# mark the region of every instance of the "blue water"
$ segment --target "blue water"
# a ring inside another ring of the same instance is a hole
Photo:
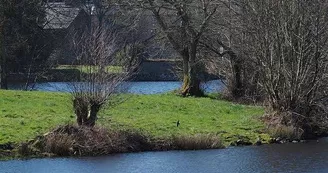
[[[161,82],[126,82],[121,85],[119,90],[123,92],[123,93],[144,94],[156,94],[163,93],[175,90],[180,88],[182,83],[181,82],[173,81],[165,81]],[[77,84],[79,83],[61,82],[47,82],[45,83],[37,83],[33,86],[30,86],[30,90],[44,91],[59,92],[68,92],[72,90],[72,86]],[[202,83],[201,85],[205,92],[209,93],[218,92],[222,90],[224,86],[222,82],[219,80],[212,80],[214,81],[209,81],[205,83]],[[23,85],[17,84],[12,84],[8,86],[11,89],[21,89]]]
[[[279,145],[279,144],[261,146],[239,147],[217,150],[191,151],[150,152],[126,154],[120,154],[103,157],[85,158],[65,158],[43,159],[19,160],[0,162],[0,173],[270,173],[277,172],[300,173],[328,173],[328,139],[323,139],[318,142],[314,141],[306,143],[290,144]]]

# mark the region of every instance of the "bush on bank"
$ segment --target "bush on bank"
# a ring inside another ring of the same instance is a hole
[[[95,128],[71,125],[64,125],[57,128],[46,134],[28,142],[20,145],[20,154],[24,156],[33,155],[46,155],[45,152],[49,155],[62,156],[97,156],[115,153],[137,152],[146,151],[180,150],[212,149],[224,147],[217,136],[208,134],[201,134],[185,136],[175,136],[171,138],[163,139],[155,139],[148,135],[143,134],[137,131],[117,131],[109,130],[103,127],[93,127]]]

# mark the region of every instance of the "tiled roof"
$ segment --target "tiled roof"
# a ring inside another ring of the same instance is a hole
[[[45,29],[64,29],[69,27],[71,23],[72,23],[79,13],[80,11],[80,9],[76,7],[72,7],[64,4],[65,3],[48,3],[46,6],[46,18],[47,23],[45,23],[44,28]]]

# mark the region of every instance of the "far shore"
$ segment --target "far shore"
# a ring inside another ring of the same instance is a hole
[[[161,60],[157,61],[148,61],[145,63],[155,63],[153,64],[149,64],[144,68],[140,67],[140,69],[135,72],[135,74],[130,77],[129,81],[181,81],[180,76],[175,73],[173,69],[174,69],[174,61],[166,60]],[[87,66],[69,65],[60,65],[56,67],[45,71],[42,75],[38,74],[29,74],[30,80],[28,81],[34,81],[35,78],[37,82],[61,82],[80,81],[82,77],[87,75]],[[10,83],[26,83],[27,79],[26,77],[27,75],[23,73],[13,73],[8,75],[8,79]],[[108,66],[107,68],[109,73],[111,73],[114,75],[122,72],[122,67],[118,66]],[[206,73],[202,75],[203,81],[216,80],[219,78],[217,76],[210,74]],[[165,68],[161,67],[162,63],[167,63]]]

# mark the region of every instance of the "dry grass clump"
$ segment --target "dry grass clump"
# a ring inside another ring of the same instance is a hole
[[[303,134],[303,130],[299,128],[297,128],[293,126],[278,125],[273,127],[268,128],[268,133],[273,137],[277,138],[279,137],[285,139],[293,140],[297,140],[301,139]]]
[[[176,149],[183,150],[190,150],[209,149],[222,148],[224,147],[220,140],[216,135],[208,134],[198,134],[194,135],[188,135],[174,136],[172,139],[172,144]]]
[[[150,137],[138,131],[126,130],[122,131],[117,131],[116,134],[117,135],[116,139],[120,139],[119,143],[116,144],[119,145],[124,146],[123,150],[120,152],[135,152],[148,151],[153,150],[154,146],[154,145]]]
[[[103,155],[112,153],[131,152],[136,152],[150,150],[152,146],[150,142],[148,137],[137,132],[125,131],[111,131],[105,128],[100,127],[96,127],[90,128],[90,127],[66,125],[57,128],[45,136],[44,152],[53,153],[60,156],[78,155],[81,156],[90,156]]]
[[[267,129],[269,134],[273,137],[277,138],[279,137],[284,139],[293,140],[298,140],[302,138],[303,138],[304,131],[301,127],[301,120],[297,120],[300,122],[296,122],[297,118],[293,117],[290,116],[292,116],[289,112],[281,113],[273,112],[275,113],[268,114],[264,116],[263,120],[268,124],[268,128]]]
[[[116,153],[150,151],[177,150],[192,150],[207,149],[222,148],[224,147],[218,137],[218,136],[210,134],[184,135],[175,136],[165,139],[153,139],[148,135],[146,135],[138,131],[124,130],[115,131],[100,127],[90,127],[69,125],[65,125],[57,128],[42,137],[43,139],[33,140],[33,144],[26,146],[30,154],[30,148],[37,148],[39,153],[47,153],[54,154],[58,156],[96,156]]]
[[[73,146],[75,142],[73,136],[66,134],[51,134],[47,136],[45,140],[45,151],[50,153],[54,153],[60,156],[67,156],[72,154],[73,152]]]

